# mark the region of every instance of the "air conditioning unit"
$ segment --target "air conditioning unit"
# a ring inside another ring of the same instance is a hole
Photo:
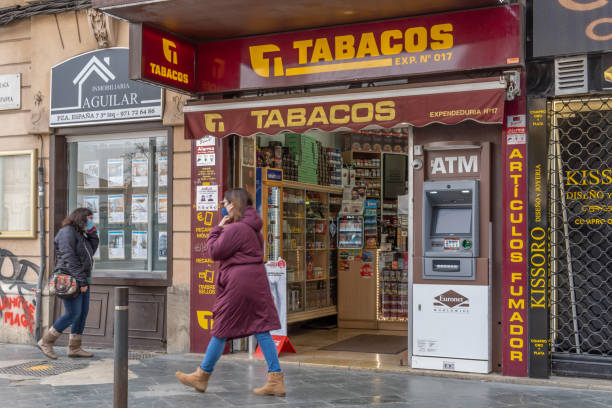
[[[555,95],[563,95],[583,93],[588,92],[588,81],[587,58],[584,54],[583,56],[579,56],[555,59]]]

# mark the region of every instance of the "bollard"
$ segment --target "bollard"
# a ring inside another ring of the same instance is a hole
[[[128,408],[128,302],[129,287],[116,287],[114,292],[115,302],[114,341],[114,408]]]

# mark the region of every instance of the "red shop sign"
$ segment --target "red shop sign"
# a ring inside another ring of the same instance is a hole
[[[470,70],[523,64],[521,21],[522,11],[520,6],[514,5],[442,14],[342,26],[271,35],[206,42],[198,45],[198,77],[197,92],[202,93],[216,93],[249,89],[282,88],[317,84],[397,77],[428,73]]]
[[[483,123],[503,123],[505,83],[498,78],[484,78],[467,82],[447,82],[432,86],[394,87],[385,87],[370,91],[360,91],[335,94],[289,97],[282,99],[262,99],[215,102],[184,106],[186,127],[185,138],[198,139],[205,135],[221,137],[231,134],[246,136],[258,133],[276,134],[284,130],[302,132],[312,128],[327,131],[359,130],[368,127],[387,128],[413,126],[424,126],[431,123],[455,124],[467,120]]]
[[[141,24],[130,24],[130,79],[138,79],[157,84],[185,92],[193,93],[196,89],[195,62],[196,58],[196,48],[195,44],[169,33]]]

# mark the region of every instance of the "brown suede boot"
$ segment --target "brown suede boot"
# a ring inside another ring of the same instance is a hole
[[[195,388],[198,391],[202,393],[206,391],[209,379],[211,374],[203,371],[199,366],[196,371],[190,374],[186,374],[178,371],[175,374],[179,381],[185,385]]]
[[[76,334],[70,334],[69,338],[68,353],[68,357],[78,357],[89,358],[93,357],[93,353],[87,352],[81,348],[82,340],[82,335]]]
[[[51,359],[57,359],[57,357],[53,350],[53,346],[55,342],[61,334],[52,326],[42,337],[37,344],[39,348],[45,356]]]
[[[284,383],[284,373],[280,372],[270,372],[268,375],[268,379],[267,384],[263,387],[254,389],[253,392],[258,395],[267,395],[284,396],[286,395],[286,391]]]

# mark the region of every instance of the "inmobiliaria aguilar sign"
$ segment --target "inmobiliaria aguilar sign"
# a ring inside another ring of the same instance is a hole
[[[132,51],[131,78],[157,83],[190,93],[218,93],[251,89],[282,88],[339,82],[398,77],[417,74],[469,70],[523,64],[523,54],[521,43],[521,8],[515,5],[436,15],[424,16],[271,35],[205,42],[198,44],[141,24],[132,24],[131,29],[130,47]]]
[[[62,62],[51,68],[51,89],[50,126],[67,126],[127,122],[162,119],[162,89],[157,87],[128,79],[128,63],[129,53],[127,48],[108,48],[85,53]]]

